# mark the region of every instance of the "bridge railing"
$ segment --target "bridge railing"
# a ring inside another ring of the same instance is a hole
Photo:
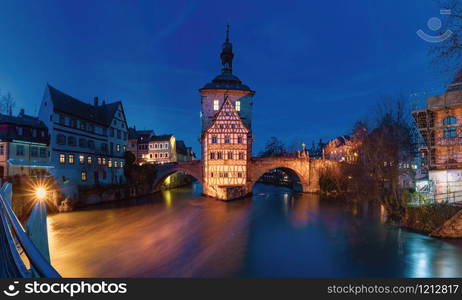
[[[2,228],[6,236],[9,245],[0,245],[0,247],[8,247],[11,254],[11,257],[19,273],[23,277],[35,277],[60,278],[60,275],[42,255],[41,253],[31,240],[11,208],[10,201],[7,201],[4,196],[5,187],[7,182],[0,191],[0,216]],[[28,262],[31,270],[28,269],[24,261]]]

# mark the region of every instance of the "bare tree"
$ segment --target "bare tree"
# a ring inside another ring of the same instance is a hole
[[[12,115],[13,110],[16,104],[14,98],[9,91],[8,93],[2,96],[0,100],[0,111],[5,114]]]
[[[441,8],[447,10],[451,14],[444,15],[443,26],[437,33],[443,37],[447,34],[449,29],[452,32],[448,38],[434,44],[430,47],[429,51],[433,59],[432,63],[444,72],[452,72],[457,71],[462,68],[462,2],[459,0],[437,0]]]

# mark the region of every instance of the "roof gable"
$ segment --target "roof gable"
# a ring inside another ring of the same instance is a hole
[[[228,97],[226,99],[219,111],[212,124],[206,132],[213,133],[248,133],[249,131],[242,121],[240,117]]]
[[[121,101],[95,106],[79,100],[47,84],[48,91],[55,110],[80,118],[108,126],[110,125],[121,103]]]

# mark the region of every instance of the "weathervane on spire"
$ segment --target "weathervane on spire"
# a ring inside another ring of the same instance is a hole
[[[226,37],[222,50],[220,57],[221,57],[222,65],[223,66],[222,71],[224,73],[231,73],[232,71],[232,61],[234,56],[233,54],[232,45],[229,39],[229,31],[230,27],[229,22],[226,26]]]
[[[229,30],[230,26],[229,23],[227,23],[226,28],[227,28],[226,31],[226,42],[229,42]]]

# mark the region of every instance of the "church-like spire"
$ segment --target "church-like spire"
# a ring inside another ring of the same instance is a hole
[[[232,73],[232,61],[234,56],[231,43],[229,40],[229,24],[227,24],[226,37],[225,41],[223,44],[221,55],[220,55],[223,67],[222,70],[223,73]]]

